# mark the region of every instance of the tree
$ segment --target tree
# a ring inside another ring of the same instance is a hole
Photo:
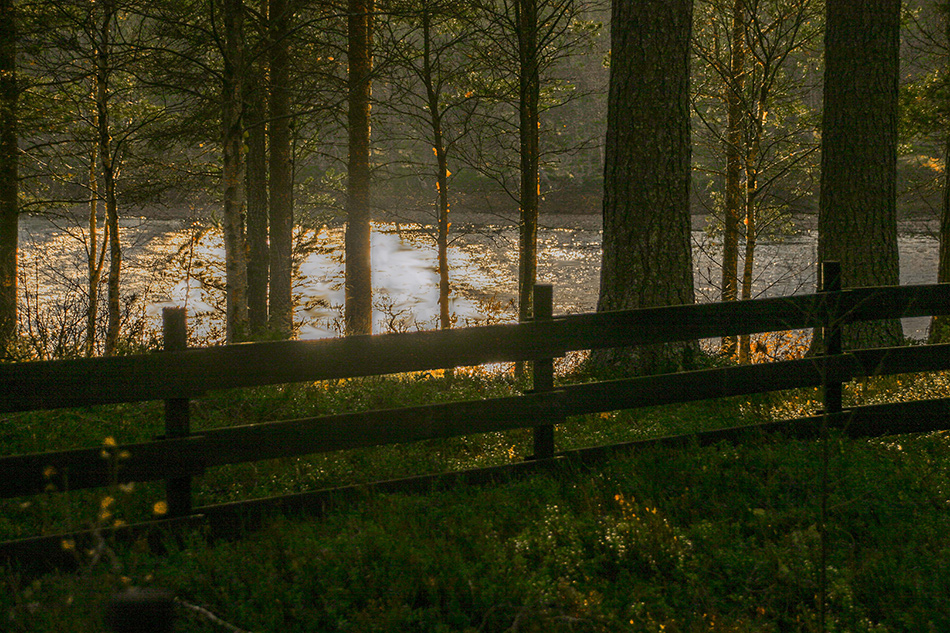
[[[721,300],[751,299],[757,243],[763,234],[780,233],[788,221],[789,200],[805,189],[799,183],[807,178],[808,159],[817,148],[804,101],[810,90],[808,64],[814,61],[810,47],[820,34],[819,3],[815,0],[703,0],[698,11],[694,48],[699,61],[698,68],[707,85],[697,90],[696,109],[707,136],[711,136],[716,161],[724,163],[722,193],[714,210],[721,211],[723,240]],[[751,338],[744,334],[737,339],[724,337],[722,353],[731,355],[737,351],[740,362],[749,361]],[[740,252],[743,265],[739,270]]]
[[[934,177],[922,188],[926,191],[939,191],[942,195],[937,215],[939,220],[939,245],[937,281],[943,283],[950,282],[950,170],[946,169],[950,162],[950,1],[909,3],[906,12],[909,27],[904,40],[911,54],[907,56],[908,66],[918,71],[912,81],[902,87],[901,104],[902,142],[912,142],[931,158],[931,164],[936,167],[938,154],[943,160],[942,169],[936,168],[931,172]],[[932,319],[929,335],[930,343],[950,342],[950,316],[939,316]],[[903,75],[913,74],[913,69]]]
[[[250,56],[248,63],[248,81],[244,82],[246,153],[246,212],[248,324],[251,336],[258,336],[266,332],[268,317],[268,284],[270,272],[268,174],[267,163],[267,128],[268,120],[267,105],[268,93],[266,80],[267,66],[265,53],[258,48]],[[266,42],[264,35],[268,28],[267,14],[268,0],[261,0],[259,5],[262,9],[260,19],[255,19],[253,10],[246,24],[246,33],[253,31],[257,41]]]
[[[449,307],[450,285],[448,255],[450,220],[450,160],[454,161],[457,147],[470,132],[473,111],[479,100],[468,80],[471,70],[470,55],[477,29],[470,7],[464,4],[439,0],[413,0],[405,3],[390,3],[391,17],[384,32],[385,55],[389,62],[390,94],[387,99],[387,109],[396,115],[393,127],[405,127],[414,147],[427,154],[424,148],[431,147],[431,154],[419,171],[427,171],[434,176],[436,199],[436,231],[434,237],[437,248],[439,283],[439,324],[442,329],[450,329],[452,321]]]
[[[820,262],[838,260],[842,267],[842,282],[845,287],[899,284],[896,201],[896,178],[900,22],[901,0],[826,0],[824,106],[822,129],[821,188],[819,206],[818,258]],[[844,331],[844,345],[851,348],[896,345],[902,342],[901,322],[895,320],[852,325]]]
[[[603,254],[598,311],[693,303],[694,297],[690,227],[690,155],[689,59],[693,0],[656,0],[640,1],[614,0],[612,14],[611,67],[608,106],[603,214]],[[602,365],[623,363],[639,371],[648,372],[687,364],[693,351],[692,344],[598,354],[594,361]]]
[[[226,274],[226,339],[230,344],[246,338],[248,331],[247,275],[246,245],[244,227],[245,199],[245,178],[243,82],[245,69],[243,19],[244,8],[242,0],[224,0],[223,7],[224,37],[224,60],[222,94],[223,184],[225,262]]]
[[[18,170],[18,104],[19,90],[16,78],[16,43],[17,39],[16,14],[13,0],[0,0],[0,357],[5,356],[16,335],[17,329],[17,268],[19,203]]]
[[[349,150],[347,184],[345,247],[345,326],[347,335],[364,335],[372,333],[372,283],[370,233],[370,113],[372,58],[372,45],[374,0],[348,0],[348,120]]]
[[[518,183],[513,194],[519,209],[519,264],[518,297],[519,320],[526,320],[532,316],[532,294],[537,276],[537,234],[541,200],[542,120],[544,111],[571,99],[557,94],[556,83],[549,74],[557,64],[591,42],[598,29],[580,18],[589,5],[577,0],[482,0],[479,5],[488,22],[485,31],[485,49],[482,54],[481,66],[486,75],[492,77],[494,98],[514,104],[517,114],[517,129]],[[509,169],[506,161],[493,160],[475,151],[475,157],[468,160],[473,167],[498,180],[506,189]]]
[[[269,123],[268,127],[269,147],[269,161],[270,291],[269,318],[272,329],[287,338],[293,331],[292,275],[293,261],[293,228],[294,224],[293,201],[292,116],[290,85],[290,60],[289,39],[291,32],[293,9],[289,0],[270,0],[268,16],[269,24]]]
[[[940,85],[943,131],[945,140],[944,163],[944,176],[940,230],[940,243],[938,267],[938,283],[950,283],[950,2],[940,4],[944,21],[945,39],[943,76]],[[934,319],[931,328],[931,342],[950,342],[950,315]]]

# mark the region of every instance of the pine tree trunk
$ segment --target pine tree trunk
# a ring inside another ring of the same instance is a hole
[[[348,120],[349,144],[345,247],[345,326],[347,335],[366,335],[372,333],[372,288],[370,230],[370,100],[371,96],[373,0],[349,0],[348,11],[348,89],[349,97]]]
[[[16,78],[16,47],[17,35],[15,10],[13,0],[0,0],[0,358],[5,357],[16,336],[17,322],[18,214],[18,88]]]
[[[844,288],[899,284],[896,201],[896,178],[900,16],[901,0],[826,0],[824,107],[822,131],[821,188],[819,208],[818,262],[838,260],[841,264]],[[900,321],[892,320],[849,326],[844,333],[844,345],[848,348],[897,345],[903,341]]]
[[[283,337],[290,337],[293,331],[292,273],[293,263],[293,189],[292,122],[290,91],[290,64],[289,41],[292,12],[287,0],[271,0],[269,13],[270,35],[270,117],[269,131],[270,177],[270,326]]]
[[[603,215],[603,254],[598,311],[694,303],[694,295],[690,225],[690,129],[689,68],[692,0],[651,0],[634,2],[614,0],[612,13],[611,70],[608,107]],[[594,362],[603,365],[621,364],[636,371],[651,372],[688,366],[697,346],[690,344],[595,354]]]
[[[245,197],[245,161],[243,131],[243,83],[244,63],[243,0],[224,0],[225,47],[222,104],[223,144],[224,230],[226,282],[226,339],[229,344],[245,340],[248,332],[247,273],[246,244],[244,229]]]

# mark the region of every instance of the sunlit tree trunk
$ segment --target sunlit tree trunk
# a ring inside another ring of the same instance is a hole
[[[744,0],[736,0],[733,8],[730,68],[725,88],[727,109],[727,124],[725,144],[726,168],[725,174],[724,225],[721,296],[721,301],[735,301],[738,297],[738,259],[741,215],[745,205],[741,181],[742,173],[742,156],[744,119],[745,49],[745,30]],[[723,337],[721,351],[725,355],[732,356],[736,350],[736,337]]]
[[[99,163],[101,171],[102,196],[104,200],[107,226],[106,233],[109,245],[109,267],[107,285],[107,309],[108,315],[104,351],[105,356],[112,356],[116,351],[119,339],[121,322],[120,297],[120,283],[122,260],[116,193],[115,170],[110,119],[110,94],[112,33],[116,14],[113,0],[106,0],[101,4],[102,12],[96,55],[96,95]]]
[[[18,194],[18,89],[16,78],[16,44],[17,36],[14,0],[0,0],[0,358],[6,356],[7,349],[14,341],[17,330],[17,275],[18,253],[18,219],[19,215]]]
[[[270,75],[270,103],[269,142],[270,174],[270,321],[272,328],[282,336],[289,337],[293,330],[292,268],[293,264],[293,171],[292,148],[292,118],[290,92],[290,63],[289,42],[292,12],[288,0],[271,0],[269,12]]]
[[[244,70],[243,5],[242,0],[224,0],[223,15],[225,38],[222,108],[223,142],[224,231],[226,282],[226,337],[228,344],[245,339],[248,331],[247,275],[246,243],[244,231],[245,191],[245,163],[243,130],[243,76]]]
[[[347,335],[363,335],[372,333],[372,287],[370,233],[370,115],[372,51],[373,0],[348,0],[348,96],[349,100],[348,119],[349,145],[345,243],[345,327]]]
[[[539,115],[540,87],[540,65],[538,43],[538,0],[518,0],[519,94],[519,104],[521,164],[520,170],[519,275],[519,321],[528,320],[532,314],[532,295],[537,276],[537,236],[540,194],[539,163],[540,144]]]
[[[689,71],[692,0],[614,0],[611,35],[611,67],[608,107],[603,215],[603,253],[598,311],[694,303],[689,201],[691,170]],[[690,365],[696,344],[611,351],[594,354],[594,362],[601,365],[619,365],[644,373]]]
[[[438,219],[437,249],[438,253],[440,325],[441,329],[451,328],[451,317],[449,309],[450,284],[448,260],[449,206],[448,183],[449,174],[447,152],[445,144],[439,95],[435,89],[431,60],[431,15],[428,9],[423,9],[423,57],[422,80],[425,86],[427,107],[431,123],[433,147],[437,163]]]

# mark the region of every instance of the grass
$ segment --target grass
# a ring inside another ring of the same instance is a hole
[[[168,586],[184,602],[207,611],[181,606],[177,631],[227,631],[206,614],[247,631],[818,631],[820,452],[818,443],[752,435],[744,444],[681,449],[645,448],[586,468],[569,464],[556,471],[480,486],[458,485],[421,495],[371,493],[320,518],[274,517],[264,528],[235,541],[208,543],[199,532],[187,534],[164,556],[153,556],[142,543],[122,547],[76,574],[54,574],[28,580],[13,569],[0,570],[0,627],[15,631],[102,631],[102,606],[112,591],[129,584]],[[827,624],[830,632],[950,631],[944,598],[950,594],[950,432],[857,441],[832,437],[829,477]],[[527,455],[529,434],[519,431],[214,469],[201,478],[196,502],[203,503],[506,462]],[[195,407],[193,426],[199,428],[358,409],[509,394],[526,387],[509,376],[458,373],[449,390],[440,376],[399,377],[212,394]],[[558,447],[564,449],[796,415],[813,405],[815,391],[805,391],[592,416],[571,420],[558,430]],[[109,436],[122,443],[146,439],[160,432],[160,410],[152,404],[7,418],[0,436],[4,454],[102,443]],[[6,538],[28,530],[45,531],[149,516],[162,490],[142,487],[75,494],[52,492],[21,508],[22,499],[3,502],[0,532]],[[896,377],[851,385],[847,398],[874,402],[896,392],[902,397],[946,395],[945,376]]]

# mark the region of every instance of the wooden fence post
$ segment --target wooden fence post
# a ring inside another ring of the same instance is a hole
[[[184,308],[171,307],[163,309],[164,351],[179,351],[187,348],[186,312]],[[192,509],[191,476],[185,476],[166,479],[166,501],[169,516],[182,516],[190,514]],[[170,438],[184,437],[190,434],[189,398],[174,398],[165,400],[165,437]]]
[[[533,459],[546,459],[554,456],[554,421],[536,426],[533,433],[534,449]],[[554,358],[546,358],[533,361],[533,392],[540,393],[554,391]],[[553,316],[553,286],[536,284],[533,289],[533,299],[534,321],[552,320]]]
[[[831,359],[842,353],[842,329],[841,316],[839,308],[840,302],[838,295],[825,300],[826,311],[825,315],[825,324],[822,330],[822,341],[824,357],[823,400],[824,410],[831,420],[842,412],[843,394],[842,382],[829,379]],[[841,263],[836,261],[824,261],[821,268],[821,282],[820,293],[838,293],[842,290],[841,271]]]

